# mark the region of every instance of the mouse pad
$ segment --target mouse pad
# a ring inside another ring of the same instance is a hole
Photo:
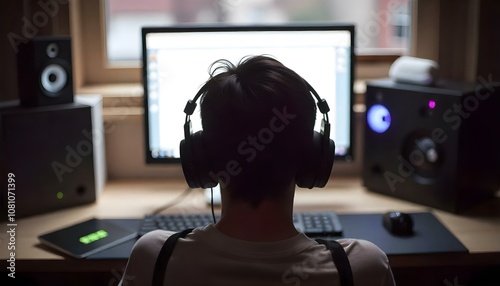
[[[112,248],[122,243],[134,238],[138,235],[135,230],[119,224],[111,220],[103,220],[94,218],[89,220],[61,229],[49,233],[43,234],[38,237],[41,243],[47,245],[73,257],[78,258],[84,258],[107,249]]]
[[[414,222],[413,235],[409,236],[396,236],[388,232],[384,227],[382,221],[383,214],[348,214],[338,215],[344,229],[343,236],[345,238],[365,239],[375,244],[388,255],[421,254],[459,252],[468,252],[468,249],[438,220],[432,213],[426,212],[410,214]]]

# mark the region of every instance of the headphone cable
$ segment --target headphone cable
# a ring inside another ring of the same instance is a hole
[[[211,192],[211,211],[214,224],[216,224],[216,220],[214,210],[213,195],[213,189],[212,187],[210,188]]]

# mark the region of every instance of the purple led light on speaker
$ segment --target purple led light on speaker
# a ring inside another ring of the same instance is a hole
[[[383,133],[390,127],[391,123],[391,116],[389,111],[385,106],[378,104],[376,104],[369,108],[369,109],[367,113],[367,122],[370,128],[374,131],[378,133]]]
[[[428,105],[428,106],[430,109],[434,109],[436,106],[436,102],[433,100],[429,100]]]

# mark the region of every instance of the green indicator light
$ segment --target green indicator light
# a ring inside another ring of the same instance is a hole
[[[56,196],[58,199],[62,199],[64,195],[63,192],[57,192]]]
[[[84,236],[80,237],[79,241],[84,244],[89,244],[93,242],[97,241],[104,238],[108,236],[108,234],[106,231],[102,230],[99,230],[97,231]]]

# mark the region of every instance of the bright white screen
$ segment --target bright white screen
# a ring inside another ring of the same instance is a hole
[[[149,146],[152,158],[179,158],[179,143],[184,137],[183,128],[185,117],[183,110],[187,101],[192,98],[209,77],[209,66],[218,59],[226,59],[236,64],[245,56],[254,55],[271,55],[288,67],[294,70],[311,84],[321,97],[326,99],[330,107],[331,138],[336,142],[336,155],[343,156],[350,150],[350,118],[352,85],[351,76],[351,33],[347,30],[304,30],[289,30],[287,31],[214,31],[152,32],[145,35],[145,45],[146,51],[144,67],[146,71],[147,88],[145,92],[147,99]],[[198,108],[191,118],[194,132],[202,128]],[[320,119],[315,129],[319,130]]]

